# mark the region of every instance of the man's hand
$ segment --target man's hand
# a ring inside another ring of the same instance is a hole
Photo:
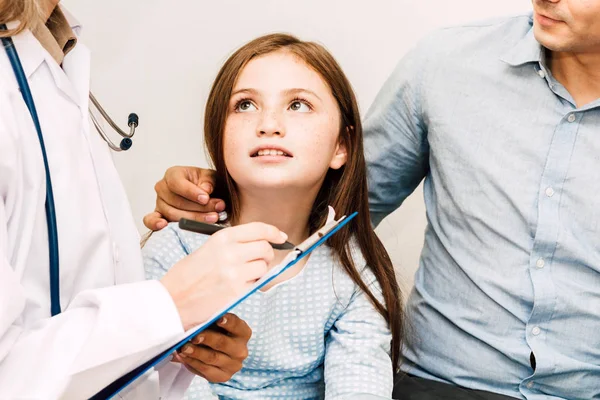
[[[155,211],[145,216],[143,221],[146,227],[152,230],[159,230],[165,227],[169,221],[178,221],[182,218],[193,219],[201,222],[216,223],[218,219],[218,213],[225,210],[225,203],[219,199],[211,199],[210,196],[214,190],[215,180],[214,171],[195,167],[188,167],[176,166],[168,169],[163,178],[154,186],[157,194],[156,207]]]
[[[242,320],[233,314],[227,314],[217,322],[217,327],[204,331],[191,340],[192,344],[186,344],[177,355],[175,360],[183,363],[190,372],[203,377],[211,382],[226,382],[242,368],[242,364],[248,354],[247,344],[252,334],[250,327]]]

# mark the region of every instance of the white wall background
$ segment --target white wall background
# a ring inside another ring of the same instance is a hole
[[[115,161],[128,194],[139,230],[143,231],[142,216],[154,208],[154,184],[170,165],[207,165],[202,144],[202,128],[203,108],[212,81],[222,63],[235,48],[262,34],[278,31],[290,32],[303,39],[319,41],[331,51],[345,70],[357,93],[363,114],[368,109],[380,87],[400,58],[427,32],[438,27],[459,24],[467,21],[527,12],[530,8],[529,0],[370,0],[255,0],[251,1],[153,0],[63,0],[63,4],[84,24],[83,40],[92,51],[92,90],[115,120],[124,126],[129,112],[136,111],[140,117],[140,126],[131,151],[115,155]],[[399,209],[382,223],[377,231],[391,254],[406,288],[410,288],[421,250],[426,222],[421,187]]]

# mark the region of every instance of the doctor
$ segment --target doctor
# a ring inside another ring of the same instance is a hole
[[[282,244],[286,235],[269,225],[253,224],[222,231],[198,251],[181,260],[161,281],[144,281],[138,237],[126,198],[107,146],[97,134],[89,129],[88,101],[90,60],[89,51],[77,41],[78,25],[57,6],[58,0],[0,0],[0,24],[6,24],[9,30],[0,34],[12,36],[34,99],[46,148],[56,207],[60,264],[60,305],[63,313],[50,317],[49,248],[45,207],[46,193],[45,169],[36,130],[22,96],[4,48],[0,48],[0,399],[87,399],[106,385],[168,346],[183,331],[200,323],[264,273],[273,253],[266,241]],[[211,380],[226,380],[241,367],[250,333],[248,327],[233,315],[220,323],[226,334],[206,333],[203,350],[196,352],[195,372]],[[158,371],[146,375],[125,394],[126,398],[155,399],[176,399],[184,392],[193,375],[179,364],[167,363]],[[233,250],[225,256],[211,250],[211,241],[225,242]]]

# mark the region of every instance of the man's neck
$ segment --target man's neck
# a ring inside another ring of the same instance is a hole
[[[600,98],[600,52],[581,53],[561,52],[554,52],[548,51],[549,66],[553,75],[569,92],[575,101],[578,108],[595,101]]]

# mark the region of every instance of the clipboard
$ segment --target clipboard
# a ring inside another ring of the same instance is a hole
[[[90,398],[90,400],[106,400],[112,398],[151,368],[164,361],[167,357],[190,341],[194,337],[213,324],[247,298],[266,285],[282,273],[294,265],[327,240],[331,236],[354,218],[359,213],[355,212],[348,216],[343,216],[335,221],[333,208],[329,207],[329,215],[324,226],[304,241],[295,247],[284,259],[280,264],[274,267],[242,295],[217,312],[204,323],[185,332],[183,339],[179,339],[176,343],[133,370],[127,373],[110,384]]]

